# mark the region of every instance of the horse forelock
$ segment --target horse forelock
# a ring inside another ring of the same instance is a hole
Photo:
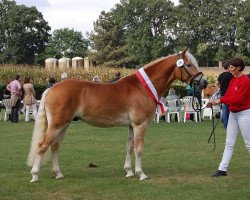
[[[185,55],[190,62],[199,70],[199,66],[197,61],[195,57],[189,52],[187,51]]]

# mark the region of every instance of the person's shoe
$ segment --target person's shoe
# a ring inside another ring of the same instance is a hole
[[[213,177],[226,176],[227,176],[227,172],[225,171],[218,170],[211,176]]]

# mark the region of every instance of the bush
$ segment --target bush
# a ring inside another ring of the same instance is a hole
[[[73,70],[72,68],[63,70],[47,70],[43,68],[35,66],[8,65],[0,65],[0,99],[2,98],[3,90],[10,81],[12,81],[16,74],[19,74],[21,77],[21,84],[23,84],[24,77],[28,76],[31,77],[31,81],[37,93],[36,98],[39,99],[41,98],[41,95],[46,88],[46,86],[50,77],[54,77],[58,81],[60,81],[61,75],[63,72],[67,72],[68,76],[71,77],[79,78],[87,80],[91,80],[95,75],[99,76],[102,82],[109,82],[114,76],[115,72],[120,71],[122,77],[129,75],[136,71],[133,69],[118,68],[98,67],[92,68],[88,71],[83,69]],[[174,81],[170,87],[173,87],[178,95],[182,98],[183,96],[187,95],[187,91],[183,85],[180,81]],[[218,72],[214,72],[208,71],[209,72],[204,72],[207,78],[210,85],[214,85],[216,81],[218,76]],[[167,91],[164,96],[167,96]]]
[[[46,90],[47,84],[36,84],[35,83],[34,88],[36,92],[36,99],[41,99],[42,93]]]
[[[0,84],[0,98],[1,100],[3,96],[3,92],[6,87],[6,85],[1,83]]]

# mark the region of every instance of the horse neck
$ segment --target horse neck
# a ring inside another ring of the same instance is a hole
[[[174,71],[175,67],[175,63],[176,59],[173,57],[167,57],[167,58],[159,62],[144,69],[149,78],[154,86],[157,92],[159,98],[162,97],[171,84],[175,79]]]

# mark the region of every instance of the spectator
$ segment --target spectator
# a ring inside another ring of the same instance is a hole
[[[168,92],[168,96],[166,98],[167,102],[169,100],[173,100],[177,99],[180,100],[179,96],[177,96],[175,91],[174,88],[170,88]]]
[[[201,112],[202,100],[202,87],[201,89],[198,85],[196,88],[195,86],[194,95],[198,100],[199,104],[198,110],[199,108],[199,112]]]
[[[50,79],[49,77],[49,84],[48,82],[47,88],[49,88],[53,86],[56,82],[55,78],[51,77]]]
[[[228,68],[228,64],[224,65],[224,72],[222,72],[219,76],[217,81],[216,84],[217,87],[220,88],[220,96],[224,96],[226,92],[230,82],[233,77],[233,76],[230,72]],[[228,128],[227,127],[229,115],[229,108],[227,104],[222,103],[222,121],[224,128]]]
[[[186,87],[188,95],[189,96],[193,96],[197,98],[199,103],[198,109],[200,113],[201,112],[202,98],[202,88],[201,88],[198,86],[194,88],[190,86],[190,85],[186,83]],[[189,114],[188,116],[187,114],[187,119],[194,120],[194,116],[193,114]]]
[[[8,89],[4,89],[3,94],[3,98],[2,103],[5,107],[5,108],[10,105],[11,94],[9,90]],[[11,120],[11,114],[8,114],[8,119]]]
[[[11,97],[11,93],[8,89],[4,89],[3,94],[3,99],[10,99]]]
[[[101,82],[101,81],[98,75],[97,75],[93,77],[92,81],[95,82]]]
[[[166,101],[167,105],[169,100],[170,101],[177,100],[177,106],[180,106],[180,97],[176,95],[175,90],[172,88],[170,88],[168,92],[168,96],[166,97]],[[178,121],[177,116],[177,114],[175,114],[175,121]],[[170,117],[171,119],[171,116]]]
[[[234,58],[229,61],[229,70],[232,74],[234,76],[230,82],[227,90],[224,96],[211,102],[215,104],[223,103],[228,104],[230,112],[229,117],[227,128],[226,141],[225,147],[222,159],[218,169],[212,176],[215,177],[223,176],[227,176],[227,172],[228,166],[232,156],[236,140],[239,131],[239,129],[243,138],[247,149],[250,154],[250,136],[249,132],[250,128],[250,92],[249,88],[250,84],[250,80],[247,76],[242,73],[245,67],[244,61],[238,58]]]
[[[115,75],[115,77],[109,82],[114,82],[118,81],[121,77],[121,76],[120,72],[116,72]]]
[[[185,86],[187,90],[187,95],[189,96],[193,96],[194,90],[189,84],[185,83],[186,85]]]
[[[19,81],[20,77],[20,75],[16,75],[14,80],[9,84],[7,85],[7,89],[10,91],[11,95],[11,119],[12,123],[18,123],[19,119],[19,115],[18,113],[21,103],[21,97],[22,93],[21,89],[21,85]]]
[[[62,81],[68,78],[68,74],[65,72],[61,74],[61,81]]]
[[[24,92],[24,97],[23,102],[25,110],[25,121],[29,121],[30,108],[32,108],[32,114],[34,119],[36,119],[37,113],[37,102],[35,98],[36,94],[35,93],[34,86],[30,83],[30,79],[29,77],[25,77],[23,88]]]
[[[188,97],[189,96],[193,96],[193,92],[194,92],[193,88],[187,83],[184,83],[185,88],[186,86],[187,92]],[[192,116],[188,113],[186,116],[187,121],[189,121],[191,117]],[[193,119],[193,116],[192,117]]]

